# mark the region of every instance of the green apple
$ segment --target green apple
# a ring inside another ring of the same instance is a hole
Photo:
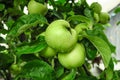
[[[47,28],[45,32],[45,39],[48,45],[49,46],[59,52],[67,52],[71,50],[72,50],[72,49],[75,45],[77,42],[77,34],[75,30],[71,28],[69,23],[67,21],[60,19],[62,20],[56,20],[51,23]]]
[[[20,73],[21,69],[20,65],[19,67],[18,64],[12,64],[10,67],[11,71],[13,74],[17,74]]]
[[[46,14],[48,10],[46,5],[35,1],[36,0],[31,0],[28,4],[28,12],[31,14],[39,14],[46,15]]]
[[[105,24],[109,22],[110,18],[109,14],[106,12],[101,12],[99,16],[100,22],[100,23]]]
[[[79,67],[84,64],[85,60],[85,50],[84,46],[80,43],[80,45],[78,42],[71,52],[65,53],[58,53],[58,59],[61,64],[62,65],[66,68],[68,69],[75,68]]]
[[[52,48],[48,46],[46,48],[41,51],[39,55],[45,57],[45,58],[52,57],[56,55],[56,51]],[[42,32],[39,36],[38,34],[38,38],[40,36],[45,36],[45,32]]]
[[[99,22],[99,14],[94,12],[93,17],[95,22]]]
[[[102,8],[101,4],[100,4],[97,2],[93,2],[90,6],[90,10],[91,8],[94,12],[99,13],[101,12]]]
[[[48,46],[40,52],[40,55],[46,58],[55,56],[56,55],[56,51],[50,47]]]

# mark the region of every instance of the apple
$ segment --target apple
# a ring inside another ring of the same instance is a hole
[[[48,46],[46,48],[41,51],[39,55],[46,58],[52,57],[56,55],[56,51],[52,48]],[[39,36],[38,34],[38,38],[40,36],[45,36],[45,32],[42,32]]]
[[[13,74],[17,74],[20,73],[21,69],[20,65],[19,67],[18,64],[12,64],[10,67],[11,71]]]
[[[73,50],[67,53],[58,53],[58,59],[62,66],[63,65],[65,68],[70,69],[79,67],[83,65],[85,61],[85,49],[83,45],[84,44],[78,43],[77,43],[75,47],[74,46]]]
[[[100,23],[105,24],[109,22],[110,18],[109,14],[106,12],[101,12],[99,16],[100,22]]]
[[[46,58],[55,56],[56,55],[56,51],[50,47],[48,46],[40,52],[40,55]]]
[[[97,2],[93,2],[90,6],[90,10],[91,8],[94,12],[99,13],[101,12],[102,8],[101,4],[100,4]]]
[[[49,46],[59,52],[67,52],[71,50],[72,50],[72,49],[75,45],[77,42],[77,34],[75,30],[71,28],[69,23],[67,21],[60,19],[62,20],[56,20],[51,23],[47,28],[45,32],[45,39],[48,45]]]
[[[93,17],[95,22],[99,22],[99,14],[94,12]]]
[[[46,5],[35,1],[36,0],[31,0],[28,4],[28,12],[31,14],[39,14],[46,15],[46,14],[48,10]]]

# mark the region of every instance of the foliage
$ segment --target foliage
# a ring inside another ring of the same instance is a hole
[[[114,71],[114,58],[110,56],[112,55],[110,54],[115,53],[115,46],[112,45],[107,38],[103,30],[106,29],[107,24],[110,24],[108,23],[104,24],[100,23],[98,18],[96,22],[96,17],[94,17],[94,12],[87,3],[86,0],[78,0],[78,3],[73,0],[35,0],[42,3],[50,4],[48,5],[54,7],[52,8],[48,8],[48,12],[45,16],[38,14],[27,14],[23,12],[26,5],[27,7],[29,0],[0,0],[0,34],[4,34],[8,35],[4,38],[0,36],[0,43],[4,43],[9,47],[5,47],[0,45],[0,77],[4,78],[4,80],[119,80],[120,78],[120,71]],[[46,40],[45,42],[44,36],[40,36],[41,33],[45,31],[49,24],[53,21],[58,19],[62,19],[67,20],[70,24],[73,29],[77,24],[81,23],[85,23],[88,27],[88,29],[82,30],[84,31],[78,35],[83,37],[83,39],[77,42],[84,44],[83,45],[85,46],[86,54],[86,60],[84,64],[82,66],[75,69],[67,69],[62,66],[59,62],[57,56],[57,55],[53,57],[47,58],[45,58],[39,55],[41,51],[47,47]],[[99,73],[100,75],[98,76],[94,76],[90,71],[91,64],[89,61],[91,61],[93,65],[95,63],[100,64],[101,59],[103,61],[105,68],[106,69]],[[10,67],[14,64],[16,64],[20,70],[21,71],[17,72]],[[7,28],[7,29],[3,27],[5,23]],[[114,12],[116,12],[120,11],[119,8]]]

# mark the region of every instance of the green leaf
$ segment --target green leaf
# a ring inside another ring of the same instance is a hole
[[[117,24],[118,26],[120,23],[120,21],[118,21]]]
[[[97,50],[93,44],[91,43],[89,42],[91,41],[85,40],[84,39],[83,43],[85,47],[86,53],[87,58],[91,60],[94,60],[96,58]]]
[[[10,36],[18,36],[19,35],[28,29],[37,25],[38,24],[48,24],[46,18],[44,16],[36,14],[30,14],[28,15],[24,15],[19,18],[14,24],[12,29],[10,31],[8,35],[8,36],[12,37]]]
[[[2,51],[6,49],[5,47],[0,45],[0,51]]]
[[[112,80],[113,76],[113,68],[112,70],[109,66],[105,71],[106,75],[106,80]]]
[[[17,51],[16,53],[19,55],[26,54],[31,54],[36,53],[44,49],[47,45],[44,39],[42,37],[40,41],[39,39],[30,43],[24,45],[16,48],[16,52]]]
[[[104,40],[108,45],[110,48],[112,53],[115,53],[116,47],[112,44],[111,44],[103,30],[104,30],[103,25],[99,24],[95,24],[93,30],[87,30],[87,34],[93,36],[97,36]]]
[[[5,29],[0,29],[0,33],[5,34],[9,32]]]
[[[90,36],[86,35],[85,37],[89,40],[91,41],[91,42],[96,48],[100,53],[101,57],[102,55],[103,62],[106,68],[107,67],[108,67],[111,57],[111,52],[110,48],[106,42],[102,39],[96,36]]]
[[[63,78],[62,80],[74,80],[76,75],[76,70],[74,69],[72,69],[70,73]]]
[[[92,76],[81,76],[76,79],[74,80],[98,80],[96,77]]]
[[[5,6],[5,5],[0,3],[0,11],[4,10]]]
[[[120,7],[118,7],[114,10],[114,14],[115,12],[116,14],[120,12]]]
[[[1,38],[0,36],[0,43],[4,43],[5,41],[2,36]]]
[[[32,54],[24,54],[19,57],[24,61],[29,61],[37,59],[39,59],[36,55]]]
[[[9,68],[9,66],[13,63],[14,59],[12,55],[8,54],[6,54],[0,53],[0,68],[4,69]]]
[[[59,64],[58,66],[55,66],[55,69],[56,73],[55,71],[56,75],[56,78],[59,78],[63,73],[64,75],[64,67],[63,66]]]
[[[17,80],[20,78],[25,78],[23,79],[30,80],[28,79],[33,80],[55,80],[55,76],[53,68],[48,64],[45,62],[41,60],[32,60],[34,61],[29,61],[28,63],[23,66],[22,71],[18,76],[16,79]]]
[[[85,8],[84,13],[85,17],[86,16],[92,20],[93,20],[92,14],[90,13],[92,13],[90,9],[89,8]]]
[[[66,20],[70,22],[71,21],[78,21],[82,22],[87,23],[87,26],[91,29],[93,24],[91,20],[88,18],[84,16],[80,15],[73,15],[75,16],[71,16]]]

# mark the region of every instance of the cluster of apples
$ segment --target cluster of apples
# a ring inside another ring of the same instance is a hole
[[[44,50],[44,51],[43,55],[47,54],[47,55],[52,53],[53,54],[49,56],[55,56],[57,52],[58,59],[61,64],[65,67],[69,69],[78,67],[82,65],[84,63],[85,59],[85,50],[84,46],[80,43],[76,42],[78,41],[78,35],[76,30],[70,27],[69,21],[68,23],[66,20],[62,20],[62,19],[60,20],[56,20],[51,23],[47,28],[44,34],[45,36],[45,41],[47,42],[48,46],[48,48]],[[49,51],[48,49],[49,47]]]
[[[64,67],[69,69],[78,67],[82,65],[84,63],[85,59],[85,49],[83,45],[84,44],[78,43],[77,44],[78,38],[78,34],[82,29],[78,28],[80,27],[80,25],[76,26],[76,28],[75,29],[71,28],[69,22],[68,22],[65,20],[56,20],[52,22],[42,34],[39,34],[45,37],[45,40],[48,45],[47,47],[40,52],[40,56],[42,56],[46,58],[56,56],[58,56],[58,59],[59,61]],[[46,15],[46,14],[48,10],[46,5],[35,1],[36,0],[31,0],[28,4],[28,10],[29,14],[42,14],[43,16]]]
[[[81,39],[79,34],[85,29],[89,28],[88,27],[85,23],[81,23],[77,25],[76,25],[74,29],[72,28],[71,27],[69,23],[65,20],[61,19],[62,20],[56,20],[50,23],[46,30],[41,34],[39,34],[45,37],[45,40],[48,46],[43,50],[40,52],[40,56],[46,57],[46,58],[50,57],[57,56],[59,61],[64,67],[69,69],[78,67],[82,65],[83,63],[84,65],[85,59],[85,49],[82,43],[77,43],[79,42],[77,41],[82,39],[82,36]],[[107,12],[103,12],[101,11],[102,9],[101,5],[97,2],[93,2],[90,6],[90,9],[93,13],[94,21],[98,22],[96,23],[100,23],[104,24],[108,23],[109,19],[110,18],[108,13]],[[28,10],[29,14],[40,14],[44,16],[48,12],[48,8],[47,8],[46,4],[44,4],[34,1],[36,0],[31,0],[28,4]],[[79,38],[78,39],[78,34],[79,36]]]
[[[102,12],[102,7],[98,2],[94,2],[90,5],[90,9],[95,13],[93,13],[95,21],[100,23],[105,24],[109,22],[110,18],[109,14],[106,12]]]

